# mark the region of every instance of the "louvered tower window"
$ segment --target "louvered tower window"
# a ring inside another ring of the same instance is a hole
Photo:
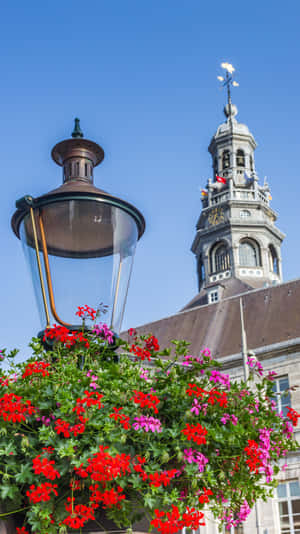
[[[228,247],[223,243],[218,245],[212,250],[210,261],[211,265],[211,272],[218,272],[227,270],[230,266],[230,257]]]
[[[238,167],[245,167],[245,154],[243,150],[239,149],[238,148],[236,155],[236,163]]]
[[[224,150],[222,156],[222,168],[225,169],[230,167],[230,154],[229,150]]]

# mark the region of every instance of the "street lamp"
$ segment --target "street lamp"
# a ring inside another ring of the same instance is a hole
[[[108,314],[105,320],[116,334],[120,332],[136,244],[146,228],[143,215],[132,205],[94,186],[93,181],[94,167],[101,163],[104,157],[103,149],[95,142],[85,139],[79,125],[79,119],[75,119],[75,126],[71,138],[60,142],[53,147],[51,155],[54,161],[63,168],[63,185],[37,198],[27,195],[16,202],[17,209],[12,218],[12,227],[15,234],[21,240],[31,274],[42,327],[44,329],[54,322],[72,329],[78,328],[75,312],[78,305],[87,304],[96,309],[101,301],[107,306]]]

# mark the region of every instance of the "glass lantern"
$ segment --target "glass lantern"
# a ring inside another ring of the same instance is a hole
[[[30,268],[42,329],[54,323],[66,326],[71,329],[79,326],[80,320],[75,314],[78,306],[88,305],[96,310],[101,305],[107,306],[107,315],[100,319],[107,323],[117,335],[120,332],[137,240],[141,237],[145,228],[145,222],[141,213],[132,205],[95,187],[93,183],[93,168],[103,160],[104,152],[99,145],[83,138],[78,119],[75,119],[75,127],[72,138],[57,144],[52,151],[53,160],[63,167],[63,184],[57,189],[35,199],[27,195],[16,203],[17,210],[12,219],[12,227],[14,232],[21,240],[27,261]]]

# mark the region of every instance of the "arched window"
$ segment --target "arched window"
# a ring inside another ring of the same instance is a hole
[[[269,247],[269,256],[270,268],[271,272],[272,272],[278,275],[279,273],[279,269],[278,258],[275,249],[271,244]]]
[[[259,247],[257,243],[251,240],[243,240],[239,246],[239,261],[241,266],[250,267],[256,267],[260,265],[260,254]]]
[[[254,169],[253,164],[253,158],[251,154],[250,157],[250,169],[252,173]]]
[[[214,159],[214,174],[217,174],[218,172],[218,159],[216,156]]]
[[[204,282],[205,278],[205,270],[204,265],[200,256],[198,263],[198,276],[199,284],[199,288],[200,290],[203,282]]]
[[[219,244],[217,244],[212,250],[210,257],[210,262],[211,272],[217,272],[224,271],[230,268],[230,257],[228,247],[223,243]]]
[[[222,156],[222,168],[225,169],[230,167],[230,154],[229,150],[224,150]]]
[[[241,210],[240,213],[240,217],[244,219],[248,219],[247,218],[251,217],[251,212],[248,210]]]
[[[239,149],[238,148],[236,155],[236,165],[239,167],[245,167],[245,154],[243,150]]]

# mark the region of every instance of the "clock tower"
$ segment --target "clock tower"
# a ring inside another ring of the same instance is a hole
[[[255,139],[246,125],[237,121],[237,108],[231,101],[231,86],[238,85],[233,79],[232,73],[234,69],[230,64],[224,63],[226,71],[226,78],[219,77],[227,88],[228,100],[224,110],[226,121],[219,126],[208,147],[212,160],[213,178],[207,181],[206,191],[202,191],[202,210],[196,228],[196,234],[192,246],[192,250],[196,256],[199,288],[200,293],[194,305],[216,302],[223,297],[243,292],[252,289],[276,284],[282,282],[281,255],[281,245],[284,235],[275,225],[277,215],[270,205],[271,198],[270,189],[266,181],[261,185],[255,166],[254,152],[256,147]]]

